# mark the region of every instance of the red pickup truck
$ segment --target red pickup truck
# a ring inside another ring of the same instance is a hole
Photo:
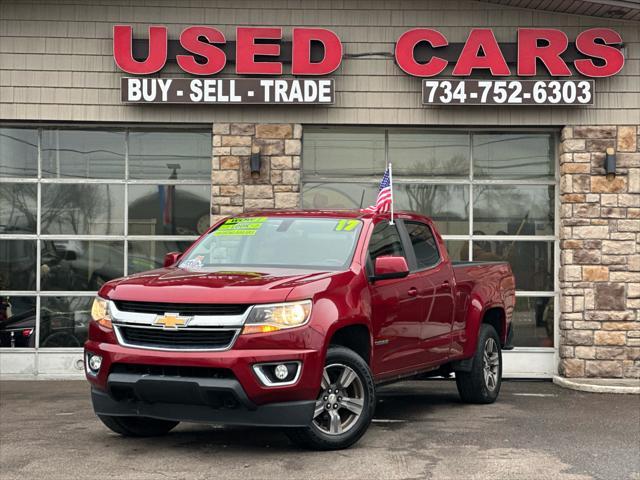
[[[272,211],[227,218],[216,224],[184,253],[167,253],[164,268],[109,281],[100,290],[94,303],[85,354],[86,378],[91,382],[94,411],[108,428],[123,435],[144,436],[165,434],[181,421],[282,427],[295,441],[314,449],[338,449],[350,446],[362,436],[370,424],[376,402],[376,385],[411,377],[454,375],[463,401],[488,404],[496,400],[501,386],[502,363],[501,350],[509,346],[515,295],[514,277],[507,262],[451,263],[443,241],[429,218],[402,211],[393,216],[355,211]]]

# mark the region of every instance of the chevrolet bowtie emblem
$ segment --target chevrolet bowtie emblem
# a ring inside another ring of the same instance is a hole
[[[177,313],[166,313],[163,315],[158,315],[154,321],[154,325],[158,325],[163,327],[165,329],[175,329],[186,326],[192,317],[187,317],[181,316]]]

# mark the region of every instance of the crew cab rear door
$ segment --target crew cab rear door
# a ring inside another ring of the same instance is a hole
[[[370,281],[371,301],[371,313],[374,342],[373,369],[376,375],[388,373],[401,373],[423,363],[423,351],[421,347],[422,324],[424,311],[418,298],[418,288],[415,275],[410,274],[403,278]],[[404,245],[396,224],[391,226],[387,219],[376,224],[369,240],[367,266],[369,276],[373,276],[373,266],[377,257],[384,256],[403,256],[409,262]]]
[[[421,328],[420,342],[424,352],[423,362],[427,364],[439,364],[447,360],[449,353],[455,303],[452,266],[445,252],[441,251],[432,226],[426,223],[414,220],[404,220],[403,226],[407,236],[407,249],[410,261],[411,275],[414,279],[414,283],[418,291],[417,297],[424,312],[424,316]]]

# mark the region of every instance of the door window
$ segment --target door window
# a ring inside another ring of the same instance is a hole
[[[404,222],[416,257],[417,269],[419,270],[431,267],[439,263],[440,257],[435,239],[431,230],[426,224],[415,222]]]
[[[384,221],[377,224],[374,228],[369,244],[369,256],[372,267],[375,263],[375,260],[381,256],[401,256],[405,257],[405,255],[400,236],[395,225],[390,225],[388,222]]]

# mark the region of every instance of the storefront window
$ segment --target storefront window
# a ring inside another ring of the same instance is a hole
[[[393,172],[396,177],[403,176],[462,177],[469,175],[470,138],[468,134],[442,133],[429,133],[417,131],[390,130],[388,134],[389,159],[393,164]]]
[[[31,348],[35,347],[36,332],[36,298],[33,296],[10,296],[0,295],[0,348]]]
[[[524,347],[553,347],[554,337],[554,298],[551,296],[542,296],[538,297],[518,297],[512,319],[514,331],[518,334],[514,336],[514,345]]]
[[[474,187],[474,229],[486,235],[554,235],[555,201],[555,187],[551,185],[532,186],[528,185],[492,185],[482,184]]]
[[[36,177],[38,173],[38,130],[29,128],[6,128],[2,127],[0,130],[0,177]]]
[[[87,338],[88,326],[93,298],[84,296],[50,296],[41,298],[39,346],[43,348],[82,347]]]
[[[208,228],[210,217],[210,186],[174,185],[160,184],[162,185],[130,185],[129,190],[128,202],[129,234],[134,235],[200,235]]]
[[[157,241],[132,241],[128,242],[128,273],[136,273],[162,267],[165,254],[171,252],[185,252],[192,242],[187,241],[159,240]]]
[[[42,133],[42,176],[48,178],[123,178],[125,170],[125,133],[95,130],[44,129]]]
[[[36,266],[37,262],[36,245],[36,240],[2,239],[0,238],[0,291],[12,291],[35,290],[36,286]]]
[[[0,348],[80,348],[85,340],[92,299],[99,288],[110,279],[159,267],[166,251],[185,250],[209,225],[210,213],[211,128],[182,130],[165,128],[154,131],[134,129],[45,127],[38,128],[0,127]]]
[[[42,184],[41,232],[47,234],[123,235],[124,231],[124,184],[57,184]]]
[[[401,129],[322,127],[307,127],[304,132],[303,157],[302,205],[306,208],[360,208],[374,204],[386,159],[393,164],[395,207],[421,213],[433,219],[444,238],[450,258],[455,261],[482,260],[508,261],[515,275],[519,301],[514,323],[538,316],[543,302],[547,320],[551,314],[551,326],[541,327],[539,319],[534,321],[535,326],[515,333],[517,346],[542,347],[553,346],[553,316],[556,236],[555,225],[556,187],[556,137],[554,133],[536,132],[483,132]]]
[[[204,178],[210,178],[211,172],[211,134],[207,132],[133,131],[129,135],[129,179],[153,179],[157,180],[178,179],[202,180]]]
[[[527,179],[553,179],[555,170],[555,145],[554,136],[547,134],[529,134],[525,133],[507,134],[473,134],[473,159],[474,177],[479,178]]]
[[[36,233],[37,219],[37,186],[34,184],[12,183],[0,183],[0,234],[4,233],[7,234]]]
[[[317,128],[304,133],[304,151],[305,161],[303,165],[304,174],[308,177],[316,176],[327,177],[337,177],[349,175],[370,176],[381,175],[385,169],[385,131],[381,129],[355,129],[351,128],[337,129],[327,129]]]

